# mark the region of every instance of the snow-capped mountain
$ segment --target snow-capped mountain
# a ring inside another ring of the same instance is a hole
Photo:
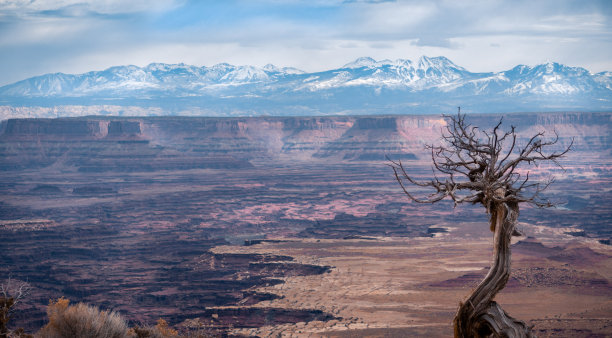
[[[221,84],[228,85],[240,85],[250,83],[264,83],[285,75],[303,73],[298,70],[287,68],[279,69],[271,65],[261,68],[250,66],[235,66],[223,63],[210,67],[199,67],[182,64],[169,64],[153,63],[143,68],[131,65],[112,67],[102,71],[96,71],[75,75],[58,73],[54,74],[48,74],[28,79],[0,88],[0,96],[46,97],[77,97],[101,94],[112,94],[126,97],[134,93],[140,94],[147,91],[161,92],[165,91],[179,96],[188,93]]]
[[[420,58],[416,63],[409,60],[399,59],[395,61],[387,60],[383,60],[378,62],[371,58],[360,58],[344,66],[343,68],[352,70],[355,76],[349,78],[343,85],[348,86],[364,85],[397,88],[410,88],[414,90],[419,90],[428,89],[434,87],[442,87],[446,84],[455,82],[471,74],[462,67],[458,66],[446,58],[442,57],[429,58],[424,56]]]
[[[285,115],[353,113],[358,114],[435,112],[459,105],[473,111],[488,112],[562,110],[608,110],[612,108],[612,72],[604,72],[593,74],[585,69],[550,62],[532,67],[520,65],[506,71],[485,73],[473,73],[443,57],[423,57],[415,61],[402,59],[377,61],[368,57],[359,58],[337,69],[312,73],[307,73],[295,68],[279,68],[270,64],[263,67],[230,65],[223,63],[208,67],[200,67],[182,64],[153,63],[145,67],[121,66],[76,75],[57,73],[34,77],[0,88],[0,106],[65,105],[88,105],[109,104],[123,106],[160,107],[171,113],[197,108],[222,114],[276,114]]]

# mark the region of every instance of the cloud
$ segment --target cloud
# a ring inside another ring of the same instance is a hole
[[[368,45],[372,48],[379,49],[389,49],[394,48],[393,44],[384,42],[373,42],[375,43],[371,43]]]
[[[398,1],[396,0],[345,0],[342,2],[346,4],[355,3],[363,3],[374,4],[385,3],[389,2],[394,3]]]
[[[133,13],[139,12],[162,11],[177,7],[183,3],[182,1],[172,0],[132,0],[128,1],[118,0],[7,0],[0,3],[0,12],[22,14],[41,12],[58,13],[63,13],[66,9],[77,8],[87,12],[94,12],[104,14]]]
[[[460,44],[452,42],[449,38],[442,38],[435,36],[426,36],[419,38],[412,42],[415,46],[422,46],[441,47],[451,49],[455,49],[460,47]]]

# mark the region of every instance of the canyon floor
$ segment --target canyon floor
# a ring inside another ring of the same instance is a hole
[[[224,246],[214,248],[213,252],[288,255],[302,263],[333,266],[330,272],[322,275],[285,277],[284,283],[257,290],[276,294],[283,297],[263,302],[253,306],[291,308],[320,309],[340,318],[336,320],[303,322],[295,324],[272,325],[247,329],[235,329],[235,333],[251,336],[402,337],[437,337],[452,336],[452,321],[459,302],[463,300],[484,276],[490,261],[492,240],[483,229],[485,223],[465,223],[454,225],[449,233],[439,234],[432,238],[400,238],[378,237],[365,240],[286,239],[279,242],[266,242],[248,247]],[[523,224],[525,231],[538,234],[538,238],[519,238],[513,248],[513,271],[508,285],[496,299],[508,313],[533,325],[535,333],[540,337],[602,337],[612,335],[612,287],[610,283],[612,263],[612,251],[609,246],[576,239],[561,232]]]

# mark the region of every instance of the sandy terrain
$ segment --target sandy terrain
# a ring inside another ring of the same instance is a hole
[[[285,283],[256,290],[278,294],[283,298],[258,303],[256,307],[274,307],[320,309],[343,319],[339,320],[291,324],[236,330],[236,333],[261,336],[302,336],[357,337],[452,336],[452,319],[459,303],[481,279],[489,265],[491,246],[489,233],[482,230],[483,224],[466,223],[447,234],[439,234],[433,238],[377,238],[373,240],[293,240],[277,243],[265,243],[247,247],[225,246],[214,248],[217,253],[260,253],[292,256],[304,263],[334,266],[329,274],[283,278]],[[515,247],[513,258],[513,277],[497,299],[509,314],[530,323],[539,337],[575,337],[612,335],[612,289],[610,282],[612,263],[612,249],[602,244],[581,242],[559,232],[542,233],[541,242],[554,241],[564,246],[555,250],[540,244],[540,239],[522,238],[523,242]],[[537,227],[523,224],[526,231],[537,232]]]

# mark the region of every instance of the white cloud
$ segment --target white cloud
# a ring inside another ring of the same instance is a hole
[[[395,33],[399,31],[413,29],[421,24],[426,20],[432,17],[437,11],[435,4],[425,2],[422,4],[400,3],[386,2],[373,5],[369,3],[365,4],[361,4],[352,8],[355,13],[355,18],[359,25],[358,30],[383,33]]]
[[[68,41],[77,38],[82,37],[83,33],[96,28],[101,28],[100,24],[94,20],[69,20],[54,18],[44,18],[34,21],[21,21],[4,34],[0,35],[0,44],[6,48],[26,44],[49,43],[56,41],[61,44],[61,40]]]
[[[180,5],[184,1],[172,0],[132,0],[128,1],[122,0],[5,0],[0,3],[0,12],[13,11],[49,11],[58,10],[71,7],[78,8],[85,8],[94,12],[106,14],[131,13],[149,11],[163,11]]]

